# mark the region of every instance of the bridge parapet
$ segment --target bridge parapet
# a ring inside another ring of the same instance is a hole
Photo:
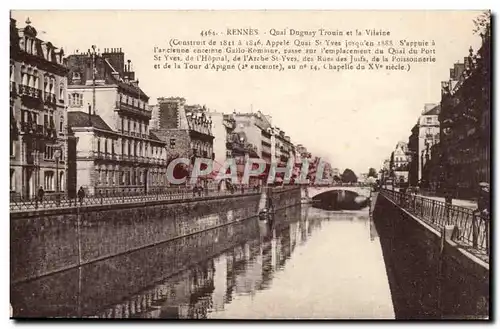
[[[338,190],[336,191],[349,191],[354,192],[361,196],[370,197],[371,190],[371,186],[362,186],[340,185],[336,185],[334,186],[310,186],[306,187],[304,192],[303,197],[313,198],[318,195],[326,192]]]

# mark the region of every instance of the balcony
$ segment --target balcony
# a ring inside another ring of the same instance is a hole
[[[136,116],[140,116],[142,119],[146,119],[150,120],[151,118],[151,112],[149,111],[136,106],[131,105],[118,101],[117,100],[115,104],[116,110],[125,112],[130,115],[131,114]]]
[[[270,147],[271,147],[271,141],[270,139],[263,136],[262,139],[262,144],[266,145]]]
[[[17,95],[17,90],[16,83],[13,81],[11,81],[10,84],[10,94],[12,97]]]
[[[50,140],[57,139],[57,132],[54,128],[36,124],[36,123],[21,122],[21,132],[26,135],[30,135],[37,138],[46,140]]]
[[[23,96],[27,96],[31,98],[37,99],[41,99],[42,97],[42,91],[39,89],[38,89],[24,85],[19,85],[19,94]]]

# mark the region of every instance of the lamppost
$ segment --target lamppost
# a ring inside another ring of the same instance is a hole
[[[54,151],[54,157],[56,164],[56,193],[59,193],[59,160],[61,156],[61,152],[59,148]]]
[[[88,54],[91,58],[92,68],[92,90],[93,94],[92,105],[92,111],[95,116],[96,98],[96,92],[95,88],[96,84],[95,85],[96,75],[96,64],[95,62],[97,53],[96,50],[96,45],[91,45],[92,51],[89,48],[88,53]]]

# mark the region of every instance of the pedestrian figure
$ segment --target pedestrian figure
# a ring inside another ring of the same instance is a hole
[[[198,189],[196,185],[193,187],[193,197],[195,197]]]
[[[79,200],[80,206],[83,202],[83,200],[85,196],[85,192],[82,186],[81,186],[79,190],[78,191],[77,195]]]
[[[44,190],[42,186],[41,185],[38,191],[38,198],[40,203],[44,202],[43,201],[44,195]]]
[[[198,188],[198,196],[201,197],[203,189],[202,185],[201,187],[200,185]]]

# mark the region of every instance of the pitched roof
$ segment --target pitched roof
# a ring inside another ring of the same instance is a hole
[[[150,131],[149,138],[152,140],[163,142],[154,132]]]
[[[422,114],[424,115],[439,115],[441,107],[439,106],[441,105],[437,105],[427,111]]]
[[[68,127],[89,127],[91,126],[98,129],[110,131],[113,131],[105,122],[99,115],[93,115],[95,114],[90,115],[90,125],[89,122],[89,114],[81,111],[68,111]]]
[[[122,77],[118,78],[118,79],[111,75],[110,77],[112,81],[113,81],[122,89],[130,94],[134,95],[140,95],[140,98],[148,100],[149,98],[138,85],[134,85],[131,83],[127,83],[123,81]],[[113,72],[118,72],[108,60],[105,60],[105,63],[110,67]]]

